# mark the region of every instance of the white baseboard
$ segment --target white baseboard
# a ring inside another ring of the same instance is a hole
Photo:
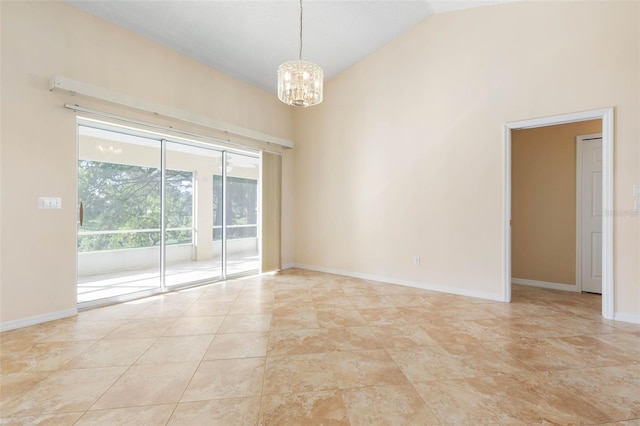
[[[615,311],[613,320],[618,321],[639,324],[640,324],[640,315],[636,314],[630,314],[624,313],[616,312]]]
[[[336,269],[310,265],[294,263],[292,267],[309,270],[328,273],[338,275],[375,281],[392,284],[396,284],[411,287],[440,292],[490,300],[503,302],[504,300],[501,294],[481,292],[438,285],[417,282],[382,276],[358,273]]]
[[[290,269],[294,268],[296,264],[294,263],[285,263],[287,264],[283,264],[281,268],[283,269],[281,270]]]
[[[60,319],[72,316],[77,315],[78,312],[76,308],[61,311],[53,312],[46,314],[29,317],[27,318],[0,323],[0,332],[5,331],[21,328],[46,322]]]
[[[579,291],[576,285],[557,283],[542,281],[518,278],[512,278],[512,283],[515,284],[531,286],[564,291],[577,292]]]

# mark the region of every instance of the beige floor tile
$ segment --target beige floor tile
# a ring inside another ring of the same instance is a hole
[[[190,306],[184,313],[184,317],[198,317],[203,316],[207,317],[212,316],[223,316],[227,315],[231,308],[233,304],[232,302],[227,302],[207,300],[203,300],[199,299],[199,300]]]
[[[99,321],[103,320],[107,321],[114,320],[127,320],[134,317],[146,308],[146,303],[137,301],[126,303],[118,304],[111,306],[83,311],[78,314],[78,319],[84,321]]]
[[[145,364],[159,364],[181,362],[197,362],[201,361],[214,336],[212,335],[198,335],[194,336],[179,336],[159,337],[138,360],[136,364],[140,365]]]
[[[410,349],[421,346],[435,345],[438,343],[428,333],[429,328],[421,324],[406,324],[402,325],[395,325],[371,327],[371,329],[380,342],[382,347],[390,349]]]
[[[371,326],[381,326],[399,324],[406,324],[413,321],[408,321],[407,317],[403,315],[399,308],[393,307],[389,308],[364,308],[358,310],[363,319]]]
[[[318,309],[317,314],[318,320],[320,327],[327,328],[351,327],[364,326],[367,324],[357,310],[352,307],[351,308],[337,307],[328,307],[323,305]]]
[[[544,376],[546,382],[550,382],[550,386],[566,388],[572,393],[578,396],[592,406],[598,409],[614,420],[620,420],[640,418],[640,384],[636,383],[640,380],[636,375],[632,380],[625,379],[634,373],[623,366],[612,367],[618,371],[620,375],[612,374],[611,367],[579,369],[554,372],[551,372]],[[623,370],[628,370],[624,376]]]
[[[624,332],[619,334],[599,335],[593,335],[592,337],[615,348],[616,352],[621,355],[633,357],[638,361],[635,362],[640,362],[640,332],[632,333]]]
[[[571,353],[564,350],[563,345],[554,345],[545,339],[521,339],[510,341],[499,341],[493,343],[494,347],[499,351],[514,357],[520,360],[534,370],[543,371],[569,369],[576,366],[575,361]]]
[[[242,333],[220,334],[215,336],[203,358],[204,360],[225,359],[260,357],[266,356],[269,336],[268,332],[260,332],[258,333]]]
[[[326,346],[329,351],[352,351],[378,349],[382,348],[382,345],[372,331],[367,327],[346,327],[344,328],[333,328],[327,329],[327,333],[325,337]]]
[[[467,363],[467,358],[452,355],[438,346],[426,346],[408,350],[389,350],[390,355],[409,380],[413,383],[456,378],[472,377],[484,375],[475,368]]]
[[[369,294],[365,296],[361,295],[353,296],[349,296],[349,299],[353,305],[357,309],[372,309],[389,308],[393,308],[395,305],[384,296],[380,295],[373,294]]]
[[[285,298],[275,298],[273,304],[273,309],[272,313],[275,314],[294,313],[298,311],[311,311],[315,310],[317,305],[314,303],[312,297],[308,296],[309,297],[295,299]]]
[[[449,425],[512,424],[521,424],[533,421],[528,405],[526,410],[522,410],[520,400],[511,396],[515,386],[500,389],[492,381],[483,379],[470,379],[466,380],[458,380],[436,381],[414,384],[415,388],[430,409],[441,423]]]
[[[594,380],[598,380],[602,382],[610,381],[611,382],[616,382],[619,380],[632,384],[635,386],[640,387],[640,363],[635,364],[606,367],[602,367],[586,369],[583,371],[588,371],[594,375]]]
[[[34,372],[30,373],[26,372],[22,373],[0,374],[0,404],[16,398],[26,392],[49,375],[51,372]],[[0,414],[2,411],[0,408]]]
[[[106,339],[99,341],[63,365],[62,368],[90,368],[116,366],[129,366],[136,362],[141,355],[153,344],[156,338],[143,338],[139,339]]]
[[[127,367],[106,367],[100,368],[65,370],[61,370],[53,373],[16,399],[12,400],[4,406],[2,412],[2,416],[27,416],[87,410],[125,371]]]
[[[337,383],[329,362],[328,354],[308,354],[304,355],[290,355],[278,357],[269,357],[266,362],[263,394],[283,394],[300,392],[317,391],[329,389],[337,389]]]
[[[354,309],[354,306],[350,300],[346,296],[342,291],[326,290],[322,292],[312,292],[312,297],[314,305],[319,309],[329,309],[333,308],[350,309]]]
[[[416,306],[427,307],[432,310],[436,308],[429,302],[429,297],[424,297],[419,294],[411,293],[406,294],[390,294],[385,296],[388,301],[394,306],[397,307]]]
[[[166,405],[153,405],[141,407],[120,408],[116,409],[88,411],[84,414],[74,426],[102,426],[125,425],[165,425],[175,408],[175,404],[168,404]]]
[[[640,325],[602,319],[600,313],[602,297],[515,285],[509,304],[297,269],[274,274],[233,280],[82,312],[78,316],[0,333],[0,424],[73,424],[81,416],[80,424],[166,424],[174,407],[173,424],[420,424],[565,424],[640,425]]]
[[[306,310],[304,311],[299,311],[287,314],[278,314],[277,311],[274,311],[271,323],[271,330],[298,329],[305,329],[320,328],[316,310]]]
[[[67,362],[93,345],[96,341],[71,341],[67,342],[35,343],[29,348],[22,351],[3,356],[0,360],[0,373],[5,374],[19,372],[52,371],[56,370]]]
[[[180,401],[185,402],[215,399],[255,396],[259,396],[262,391],[265,363],[265,358],[245,358],[241,359],[202,361]]]
[[[396,364],[387,353],[385,350],[368,350],[370,351],[346,352],[332,352],[329,359],[339,386],[341,389],[376,385],[401,385],[408,384],[408,380]]]
[[[432,324],[425,325],[429,336],[442,348],[452,355],[467,355],[478,348],[483,348],[486,341],[492,341],[492,338],[483,339],[483,335],[470,332],[465,329],[465,325],[473,321],[465,321],[455,324],[447,324],[435,326]]]
[[[292,354],[299,354],[320,353],[327,352],[326,341],[327,329],[311,329],[307,330],[278,330],[270,332],[267,355],[274,356]]]
[[[192,317],[182,317],[177,319],[163,334],[163,336],[176,336],[199,335],[211,335],[216,333],[226,316],[194,316]]]
[[[171,426],[176,426],[180,425],[187,426],[205,425],[216,426],[244,426],[257,425],[260,406],[260,396],[255,397],[241,398],[219,399],[206,401],[188,402],[178,404],[170,420],[167,424]]]
[[[335,391],[327,391],[303,393],[297,393],[285,395],[265,395],[262,399],[259,424],[264,426],[273,425],[329,425],[334,426],[349,425],[346,411],[340,394]]]
[[[238,299],[232,306],[229,311],[229,315],[235,315],[258,314],[267,314],[272,313],[274,307],[272,301],[265,302],[257,301],[250,299],[246,299],[247,301],[243,301],[244,299]]]
[[[94,341],[102,338],[125,323],[125,320],[100,321],[86,321],[78,320],[75,316],[69,319],[58,321],[54,321],[55,325],[35,341],[43,343],[48,342],[88,341]]]
[[[635,354],[615,346],[609,344],[590,336],[573,336],[569,337],[563,337],[545,340],[555,348],[570,354],[574,360],[574,367],[581,366],[603,366],[627,364],[640,362],[640,358]],[[640,335],[637,342],[640,346]]]
[[[351,426],[388,425],[398,426],[405,425],[409,426],[418,425],[439,425],[438,421],[412,386],[408,385],[400,386],[375,386],[360,388],[346,389],[341,392],[347,411]]]
[[[197,361],[187,363],[166,363],[160,368],[156,365],[135,365],[129,368],[91,408],[92,410],[131,407],[149,405],[169,404],[178,402],[198,366]]]
[[[117,328],[107,335],[104,339],[123,339],[132,338],[159,337],[176,321],[176,318],[165,318],[163,319],[151,318],[145,319],[131,319],[121,326]]]
[[[610,420],[603,412],[591,406],[583,400],[570,393],[568,389],[536,386],[534,377],[497,376],[457,380],[438,381],[415,384],[415,388],[442,424],[517,424],[530,423],[577,424],[605,422]]]
[[[186,312],[188,308],[194,304],[195,300],[181,301],[172,301],[167,299],[160,301],[148,306],[134,317],[135,319],[150,318],[169,318],[174,317],[176,318],[181,316]]]
[[[217,333],[231,333],[254,332],[264,332],[269,331],[271,323],[272,315],[270,314],[253,314],[249,315],[230,315],[226,317],[219,329]]]
[[[0,425],[5,426],[60,426],[73,425],[84,412],[76,412],[74,413],[51,414],[39,416],[31,416],[12,418],[0,418]]]

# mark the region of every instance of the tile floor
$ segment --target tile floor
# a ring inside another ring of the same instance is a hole
[[[145,291],[151,292],[160,288],[160,268],[159,263],[154,267],[147,267],[121,271],[78,276],[78,303],[88,302]],[[197,281],[211,281],[218,280],[222,275],[221,259],[217,258],[212,260],[196,261],[186,261],[167,264],[165,274],[167,287],[178,286]],[[226,272],[227,276],[238,274],[245,274],[260,270],[258,251],[252,252],[231,253],[227,258],[227,265]]]
[[[514,286],[512,304],[506,304],[301,270],[289,270],[280,274],[235,280],[80,313],[75,317],[0,334],[0,425],[315,425],[394,425],[587,424],[640,425],[640,326],[601,319],[599,296]]]

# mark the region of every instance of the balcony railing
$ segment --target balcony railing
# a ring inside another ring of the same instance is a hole
[[[159,244],[134,247],[106,248],[99,250],[78,250],[78,276],[88,276],[130,270],[138,270],[142,268],[155,268],[159,266],[161,252]],[[190,235],[189,241],[185,243],[178,242],[171,244],[167,244],[165,253],[167,265],[193,261],[200,258],[201,253],[193,243]],[[238,237],[228,239],[226,246],[226,252],[228,256],[251,253],[257,257],[259,250],[259,241],[257,237]],[[78,234],[87,237],[94,237],[124,234],[133,234],[156,233],[159,239],[160,229],[156,228],[146,229],[107,231],[82,231]],[[216,241],[209,240],[208,247],[205,241],[203,250],[206,254],[203,261],[221,259],[223,247],[220,240]],[[167,231],[181,232],[192,231],[192,227],[168,228]],[[234,229],[257,228],[257,225],[233,225]]]
[[[78,251],[83,252],[128,249],[150,247],[158,246],[160,242],[160,228],[148,228],[144,229],[131,229],[111,230],[83,231],[78,231]],[[193,244],[194,227],[172,227],[166,228],[167,234],[167,245],[186,244]],[[227,240],[232,240],[250,238],[257,238],[257,224],[245,224],[241,225],[227,225]],[[213,241],[220,241],[222,238],[222,225],[212,227],[212,237]],[[113,236],[129,236],[132,238],[124,238],[119,241],[113,241]],[[140,238],[135,238],[135,234],[140,236],[147,233],[145,241]],[[93,238],[97,239],[83,244],[82,239]]]

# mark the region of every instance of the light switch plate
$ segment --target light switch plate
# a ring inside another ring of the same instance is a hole
[[[633,195],[636,197],[640,197],[640,184],[634,184],[633,187]]]
[[[61,209],[61,198],[57,197],[39,197],[38,202],[38,208],[41,209]]]

